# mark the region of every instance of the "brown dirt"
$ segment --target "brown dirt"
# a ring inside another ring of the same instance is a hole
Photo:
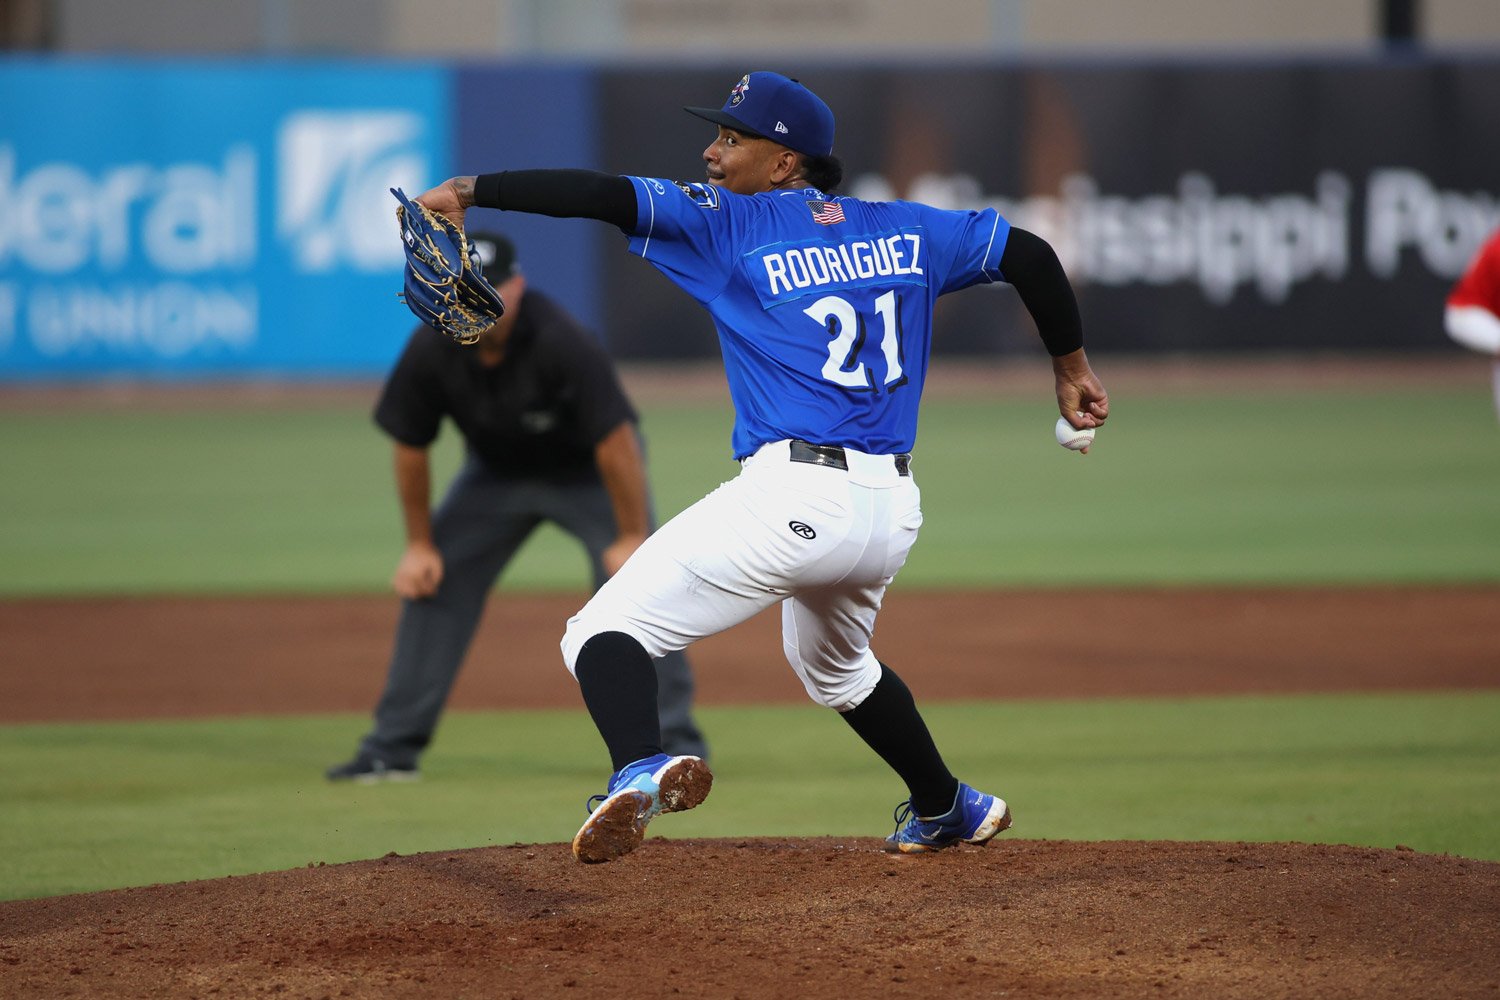
[[[1306,590],[903,591],[891,594],[881,616],[875,647],[923,699],[1094,697],[1500,688],[1500,587]],[[373,597],[1,600],[0,723],[370,710],[383,678],[397,608],[393,598]],[[557,646],[563,623],[581,604],[582,595],[500,595],[493,599],[450,704],[456,709],[582,707],[575,685],[562,666]],[[780,656],[779,615],[773,610],[693,647],[701,704],[801,703],[806,695]],[[1059,608],[1087,609],[1085,625],[1059,614]]]
[[[891,857],[869,839],[671,841],[655,838],[613,865],[578,866],[562,844],[519,845],[398,857],[252,876],[11,903],[0,906],[0,992],[7,996],[65,997],[657,997],[1247,997],[1494,997],[1500,994],[1500,865],[1403,851],[1288,844],[1005,842],[925,857]]]
[[[1500,997],[1500,864],[1398,850],[1288,844],[1080,843],[1006,839],[933,857],[890,857],[871,839],[671,841],[668,816],[638,852],[607,866],[578,866],[561,843],[487,848],[0,904],[0,996],[197,997],[278,994],[299,997],[871,996],[1202,997]],[[1500,588],[1422,589],[893,593],[876,644],[925,700],[1500,687]],[[32,600],[0,602],[0,722],[369,710],[383,674],[395,602],[374,598]],[[580,596],[499,595],[492,604],[452,705],[456,708],[579,706],[576,689],[558,662],[557,633]],[[780,658],[776,616],[767,613],[693,649],[702,704],[800,701],[804,694]],[[1089,608],[1084,628],[1055,613],[1060,606]]]

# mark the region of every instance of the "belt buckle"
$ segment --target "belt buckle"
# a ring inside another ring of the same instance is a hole
[[[848,463],[845,451],[841,446],[815,444],[802,439],[790,439],[789,444],[789,460],[797,463],[814,465],[848,471]],[[911,453],[900,453],[892,456],[894,468],[898,476],[910,478]]]
[[[848,465],[843,448],[838,446],[819,445],[800,439],[792,439],[789,446],[789,461],[805,464],[810,464],[847,471]]]

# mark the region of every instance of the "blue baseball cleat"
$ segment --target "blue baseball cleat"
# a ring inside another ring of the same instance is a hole
[[[578,860],[587,863],[612,861],[635,849],[643,839],[647,824],[658,814],[688,810],[702,803],[709,793],[713,778],[707,764],[699,757],[658,754],[626,766],[611,776],[606,793],[589,798],[590,815],[573,840],[573,853]]]
[[[937,817],[920,817],[913,814],[909,799],[898,806],[894,818],[899,827],[887,839],[887,850],[892,852],[917,853],[938,851],[960,842],[982,845],[1011,826],[1011,814],[1005,801],[995,796],[980,792],[965,784],[960,783],[954,806],[947,812]]]

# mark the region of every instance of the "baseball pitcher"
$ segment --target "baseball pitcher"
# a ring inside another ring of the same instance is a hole
[[[703,155],[707,181],[692,182],[571,170],[523,170],[454,178],[418,197],[419,203],[460,223],[469,207],[599,219],[627,234],[630,248],[707,308],[717,327],[735,415],[731,444],[742,471],[658,530],[567,624],[561,650],[611,756],[614,772],[572,844],[577,859],[609,861],[637,847],[655,815],[696,807],[708,795],[713,777],[701,758],[662,754],[652,660],[781,604],[784,654],[813,700],[836,711],[901,778],[909,791],[888,846],[902,852],[930,852],[962,842],[982,845],[1012,823],[1006,801],[963,784],[948,770],[905,684],[870,648],[881,600],[916,539],[923,518],[912,459],[937,297],[975,284],[1002,281],[1015,285],[1053,360],[1058,410],[1075,428],[1097,428],[1108,416],[1108,398],[1084,355],[1080,316],[1070,283],[1050,246],[993,211],[948,211],[909,202],[874,203],[834,195],[843,170],[833,151],[834,114],[800,82],[768,71],[741,77],[721,107],[685,109],[717,127]]]

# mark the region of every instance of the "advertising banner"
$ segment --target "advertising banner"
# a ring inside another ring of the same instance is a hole
[[[1054,244],[1078,291],[1090,346],[1117,351],[1362,350],[1441,350],[1448,346],[1442,330],[1442,300],[1480,242],[1500,221],[1500,60],[1140,64],[1136,63],[995,67],[772,67],[799,77],[828,101],[838,119],[835,151],[846,165],[843,193],[874,199],[911,199],[958,210],[995,205],[1013,224],[1035,231]],[[679,110],[684,105],[721,106],[746,67],[714,70],[619,69],[604,74],[599,92],[604,169],[698,181],[714,127]],[[644,263],[618,251],[606,257],[613,346],[621,354],[642,357],[712,357],[718,346],[702,310]],[[935,349],[955,353],[1040,352],[1034,331],[1009,286],[995,285],[947,296],[940,303]]]
[[[415,193],[453,174],[554,165],[700,181],[713,127],[681,111],[684,105],[719,106],[746,67],[680,68],[284,61],[172,61],[0,58],[0,381],[97,378],[360,377],[383,374],[414,322],[398,300],[401,262],[389,186]],[[825,96],[837,115],[836,151],[846,164],[842,192],[870,198],[909,198],[959,210],[990,205],[1054,244],[1078,291],[1090,345],[1115,352],[1443,350],[1442,298],[1500,214],[1500,59],[1119,63],[781,66]],[[626,254],[624,237],[596,222],[481,212],[470,222],[515,236],[528,279],[566,304],[625,359],[713,358],[718,345],[704,312],[645,263]],[[959,355],[1040,351],[1036,337],[1012,290],[1002,283],[947,296],[939,304],[936,350]]]
[[[412,65],[314,63],[256,64],[9,60],[0,67],[0,379],[142,376],[165,378],[221,375],[347,376],[382,372],[399,350],[413,321],[398,299],[402,259],[389,186],[421,190],[450,169],[450,75],[445,69]]]

